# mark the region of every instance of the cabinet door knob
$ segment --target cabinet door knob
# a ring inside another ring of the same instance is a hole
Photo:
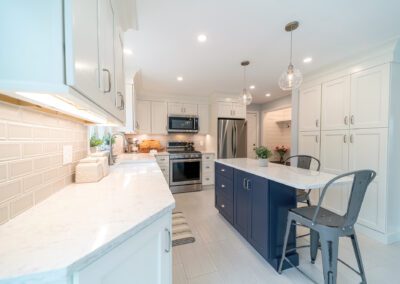
[[[319,119],[317,119],[315,125],[316,123],[316,127],[319,127]]]
[[[211,178],[206,178],[207,181],[211,180],[209,179]]]
[[[347,143],[347,135],[344,135],[343,138],[343,142],[346,143]]]
[[[222,167],[221,172],[225,172],[225,169],[223,168]]]
[[[221,188],[225,188],[225,185],[223,184],[222,183]]]
[[[221,208],[225,208],[225,205],[223,204],[221,204]]]
[[[344,119],[344,124],[347,125],[348,125],[348,116],[346,115]]]

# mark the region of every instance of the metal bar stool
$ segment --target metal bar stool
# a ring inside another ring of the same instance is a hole
[[[369,185],[376,176],[376,172],[369,170],[361,170],[347,173],[337,176],[326,184],[323,190],[317,206],[294,208],[289,210],[283,250],[278,272],[281,274],[284,260],[297,269],[304,275],[312,281],[316,283],[312,278],[303,272],[297,267],[293,266],[289,259],[285,258],[287,253],[297,248],[286,251],[289,234],[291,226],[298,223],[309,228],[311,233],[310,242],[310,246],[303,246],[298,248],[306,247],[310,247],[311,262],[314,264],[319,246],[319,241],[321,247],[324,278],[324,283],[329,284],[336,284],[337,280],[337,261],[341,262],[358,274],[361,278],[363,284],[367,283],[354,226],[357,220],[366,191]],[[342,216],[321,207],[327,189],[335,182],[344,178],[349,178],[353,176],[351,191],[346,214]],[[339,237],[350,237],[351,239],[359,270],[358,271],[343,261],[338,258]]]
[[[296,167],[309,170],[311,169],[311,164],[314,160],[315,161],[317,165],[315,170],[318,171],[320,170],[320,162],[317,158],[307,155],[295,155],[287,158],[284,162],[285,166],[286,165],[290,162],[292,166],[293,164],[291,161],[297,159],[297,163]],[[311,190],[305,191],[307,190],[300,189],[296,189],[296,194],[297,202],[301,203],[305,203],[308,205],[306,206],[311,206],[311,202],[309,197]]]

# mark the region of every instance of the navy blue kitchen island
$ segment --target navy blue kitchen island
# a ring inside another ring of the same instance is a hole
[[[277,270],[281,256],[287,218],[288,210],[297,206],[296,199],[296,188],[303,189],[314,189],[322,187],[334,176],[332,175],[275,164],[271,164],[267,167],[258,167],[258,160],[241,158],[242,159],[225,159],[217,160],[215,166],[215,206],[223,217],[232,224],[235,229],[257,250],[260,255]],[[296,232],[293,226],[289,237],[288,250],[296,247]],[[294,250],[286,255],[294,265],[298,265],[298,253]]]

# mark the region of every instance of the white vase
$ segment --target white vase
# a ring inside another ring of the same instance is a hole
[[[267,167],[269,162],[268,159],[263,159],[259,158],[258,161],[259,166],[262,167]]]

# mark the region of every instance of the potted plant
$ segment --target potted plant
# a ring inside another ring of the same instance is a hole
[[[279,161],[282,165],[284,162],[284,155],[288,152],[289,148],[288,148],[283,145],[279,146],[276,146],[275,149],[276,153],[277,152],[280,157],[280,161]]]
[[[254,149],[257,157],[258,159],[259,166],[265,167],[268,166],[268,157],[269,159],[272,155],[272,153],[267,147],[263,146],[261,146]]]
[[[91,153],[93,153],[97,152],[97,150],[100,145],[102,145],[103,141],[103,140],[97,137],[97,135],[93,134],[90,139],[90,149]]]
[[[106,145],[110,147],[114,144],[115,144],[115,137],[113,136],[109,133],[108,133],[104,135],[103,139],[104,145]]]

